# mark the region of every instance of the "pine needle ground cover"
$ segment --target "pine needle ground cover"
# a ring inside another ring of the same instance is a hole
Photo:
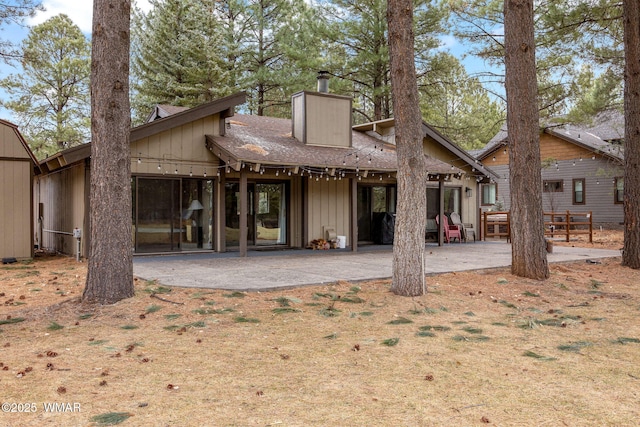
[[[283,291],[241,294],[199,289],[167,288],[158,283],[136,280],[136,296],[111,306],[89,306],[79,303],[86,272],[84,264],[68,258],[44,257],[30,263],[0,267],[0,386],[4,412],[0,414],[0,425],[23,426],[202,426],[417,425],[432,426],[471,425],[551,425],[634,426],[640,417],[640,272],[620,267],[618,259],[602,260],[602,264],[572,263],[551,265],[551,279],[541,282],[517,278],[504,269],[428,276],[429,294],[418,298],[398,297],[389,292],[389,282],[341,283]]]

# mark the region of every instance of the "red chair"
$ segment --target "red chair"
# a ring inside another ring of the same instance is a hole
[[[461,243],[461,231],[459,227],[455,225],[449,225],[447,218],[445,214],[442,225],[445,233],[445,240],[448,244],[453,239],[457,238],[459,243]],[[436,217],[436,223],[439,224],[439,214]]]

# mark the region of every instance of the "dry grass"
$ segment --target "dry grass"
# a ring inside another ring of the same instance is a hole
[[[386,282],[346,283],[276,292],[236,294],[228,292],[162,287],[158,284],[137,281],[135,297],[107,307],[87,306],[77,302],[84,284],[85,266],[67,258],[52,257],[0,268],[0,386],[3,402],[36,403],[37,413],[0,413],[0,426],[72,426],[105,425],[96,416],[118,413],[105,417],[129,426],[308,425],[346,425],[433,426],[474,425],[633,426],[640,417],[640,288],[640,272],[620,267],[618,259],[606,260],[599,264],[574,263],[553,265],[551,279],[539,282],[513,277],[508,270],[429,276],[429,294],[418,299],[393,296]],[[80,403],[81,412],[45,413],[44,402]]]

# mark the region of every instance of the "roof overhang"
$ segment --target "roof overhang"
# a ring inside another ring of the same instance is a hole
[[[145,124],[132,129],[130,135],[130,141],[132,142],[169,130],[205,117],[220,113],[221,127],[221,133],[224,133],[224,119],[233,116],[235,107],[246,102],[246,92],[239,92],[209,103],[198,106]]]
[[[220,125],[219,129],[223,133],[225,129],[224,119],[234,115],[234,110],[236,106],[246,102],[246,92],[239,92],[232,95],[171,115],[131,129],[130,134],[130,143],[183,125],[212,115],[220,113]],[[57,153],[47,158],[40,162],[40,167],[43,173],[47,173],[67,166],[89,158],[91,155],[91,143],[86,143]]]

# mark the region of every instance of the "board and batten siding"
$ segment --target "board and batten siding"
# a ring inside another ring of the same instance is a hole
[[[36,182],[38,197],[35,202],[42,205],[42,237],[41,248],[45,250],[68,254],[75,254],[77,249],[77,240],[71,235],[75,227],[82,230],[84,243],[81,252],[81,256],[85,257],[89,233],[87,221],[87,193],[89,182],[88,172],[83,161],[73,166],[38,178]]]
[[[171,174],[182,176],[188,176],[192,171],[195,176],[202,176],[206,168],[208,176],[215,175],[216,171],[215,167],[218,165],[217,158],[206,148],[205,135],[219,135],[219,124],[218,115],[214,115],[135,141],[131,142],[131,171],[133,175],[140,174],[152,175]],[[203,166],[194,166],[201,163]],[[205,162],[211,162],[207,166]],[[142,160],[138,164],[138,159]],[[159,171],[158,166],[162,167]]]
[[[308,199],[306,212],[308,225],[307,230],[308,235],[306,239],[307,241],[302,244],[306,245],[312,240],[327,237],[323,235],[324,227],[330,227],[335,228],[336,234],[347,236],[347,245],[353,244],[349,240],[351,235],[350,216],[350,206],[351,202],[350,185],[350,179],[335,180],[331,179],[327,181],[321,178],[318,182],[310,178],[307,188]]]
[[[33,255],[32,189],[33,175],[33,161],[22,140],[16,127],[8,122],[0,121],[0,258],[30,259]]]
[[[7,258],[11,257],[19,259],[29,258],[32,256],[33,238],[31,197],[32,173],[33,166],[31,160],[0,160],[0,173],[2,177],[2,183],[0,187],[0,200],[2,204],[0,211],[0,258]]]
[[[602,157],[598,156],[593,160],[590,154],[582,159],[558,160],[556,169],[555,162],[541,170],[542,181],[563,181],[563,191],[557,192],[542,192],[543,208],[545,212],[555,211],[560,212],[568,211],[579,213],[592,212],[594,223],[619,223],[623,221],[623,205],[614,203],[614,178],[622,175],[622,170],[616,168],[614,164]],[[497,182],[497,200],[502,201],[505,209],[510,210],[509,168],[505,165],[492,166],[492,170],[504,177]],[[573,204],[573,179],[585,179],[584,192],[585,204]],[[484,210],[490,207],[484,206]]]

